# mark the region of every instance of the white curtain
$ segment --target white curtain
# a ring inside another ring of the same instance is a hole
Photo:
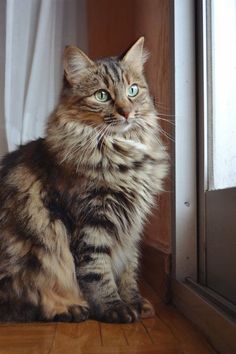
[[[70,44],[77,45],[86,51],[86,29],[85,0],[6,0],[6,22],[5,87],[5,126],[8,149],[13,150],[18,145],[43,135],[47,119],[50,113],[54,108],[57,101],[61,86],[63,73],[62,64],[62,57],[64,46]]]
[[[7,150],[6,134],[5,129],[5,121],[4,117],[5,113],[4,107],[4,103],[5,81],[5,26],[6,20],[5,16],[6,10],[6,4],[4,1],[0,1],[0,158]]]

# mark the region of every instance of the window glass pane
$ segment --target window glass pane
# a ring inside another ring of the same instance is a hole
[[[209,155],[210,159],[209,164],[210,171],[209,172],[209,189],[221,189],[236,186],[236,0],[211,0],[212,11],[212,33],[211,35],[212,45],[212,120],[210,123],[210,128]]]

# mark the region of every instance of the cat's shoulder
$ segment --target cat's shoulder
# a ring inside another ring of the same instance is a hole
[[[29,142],[23,145],[21,145],[15,150],[6,154],[6,155],[1,158],[0,164],[1,176],[5,174],[9,171],[15,168],[20,165],[32,166],[32,164],[37,164],[38,166],[39,160],[45,161],[45,159],[47,161],[45,142],[44,138],[39,138],[39,139],[32,141]]]

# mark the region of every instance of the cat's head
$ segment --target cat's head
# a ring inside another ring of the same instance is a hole
[[[64,70],[65,76],[62,97],[63,106],[68,110],[70,118],[83,124],[95,127],[107,128],[111,133],[124,132],[142,127],[142,120],[146,119],[147,115],[153,113],[153,106],[150,98],[146,81],[143,74],[143,66],[148,56],[143,47],[144,39],[142,36],[123,56],[107,58],[96,61],[93,61],[79,49],[72,46],[66,47],[64,57]]]

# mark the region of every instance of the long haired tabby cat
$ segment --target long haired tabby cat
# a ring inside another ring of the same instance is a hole
[[[167,175],[168,157],[160,138],[156,114],[143,73],[143,65],[147,57],[143,47],[144,38],[140,38],[123,57],[108,58],[93,62],[77,47],[66,47],[64,59],[64,85],[59,103],[49,121],[45,138],[30,142],[4,157],[0,173],[0,321],[80,321],[91,318],[107,322],[131,322],[138,319],[145,303],[138,291],[137,280],[140,235],[145,218],[153,204],[156,194],[162,191],[163,178]]]

